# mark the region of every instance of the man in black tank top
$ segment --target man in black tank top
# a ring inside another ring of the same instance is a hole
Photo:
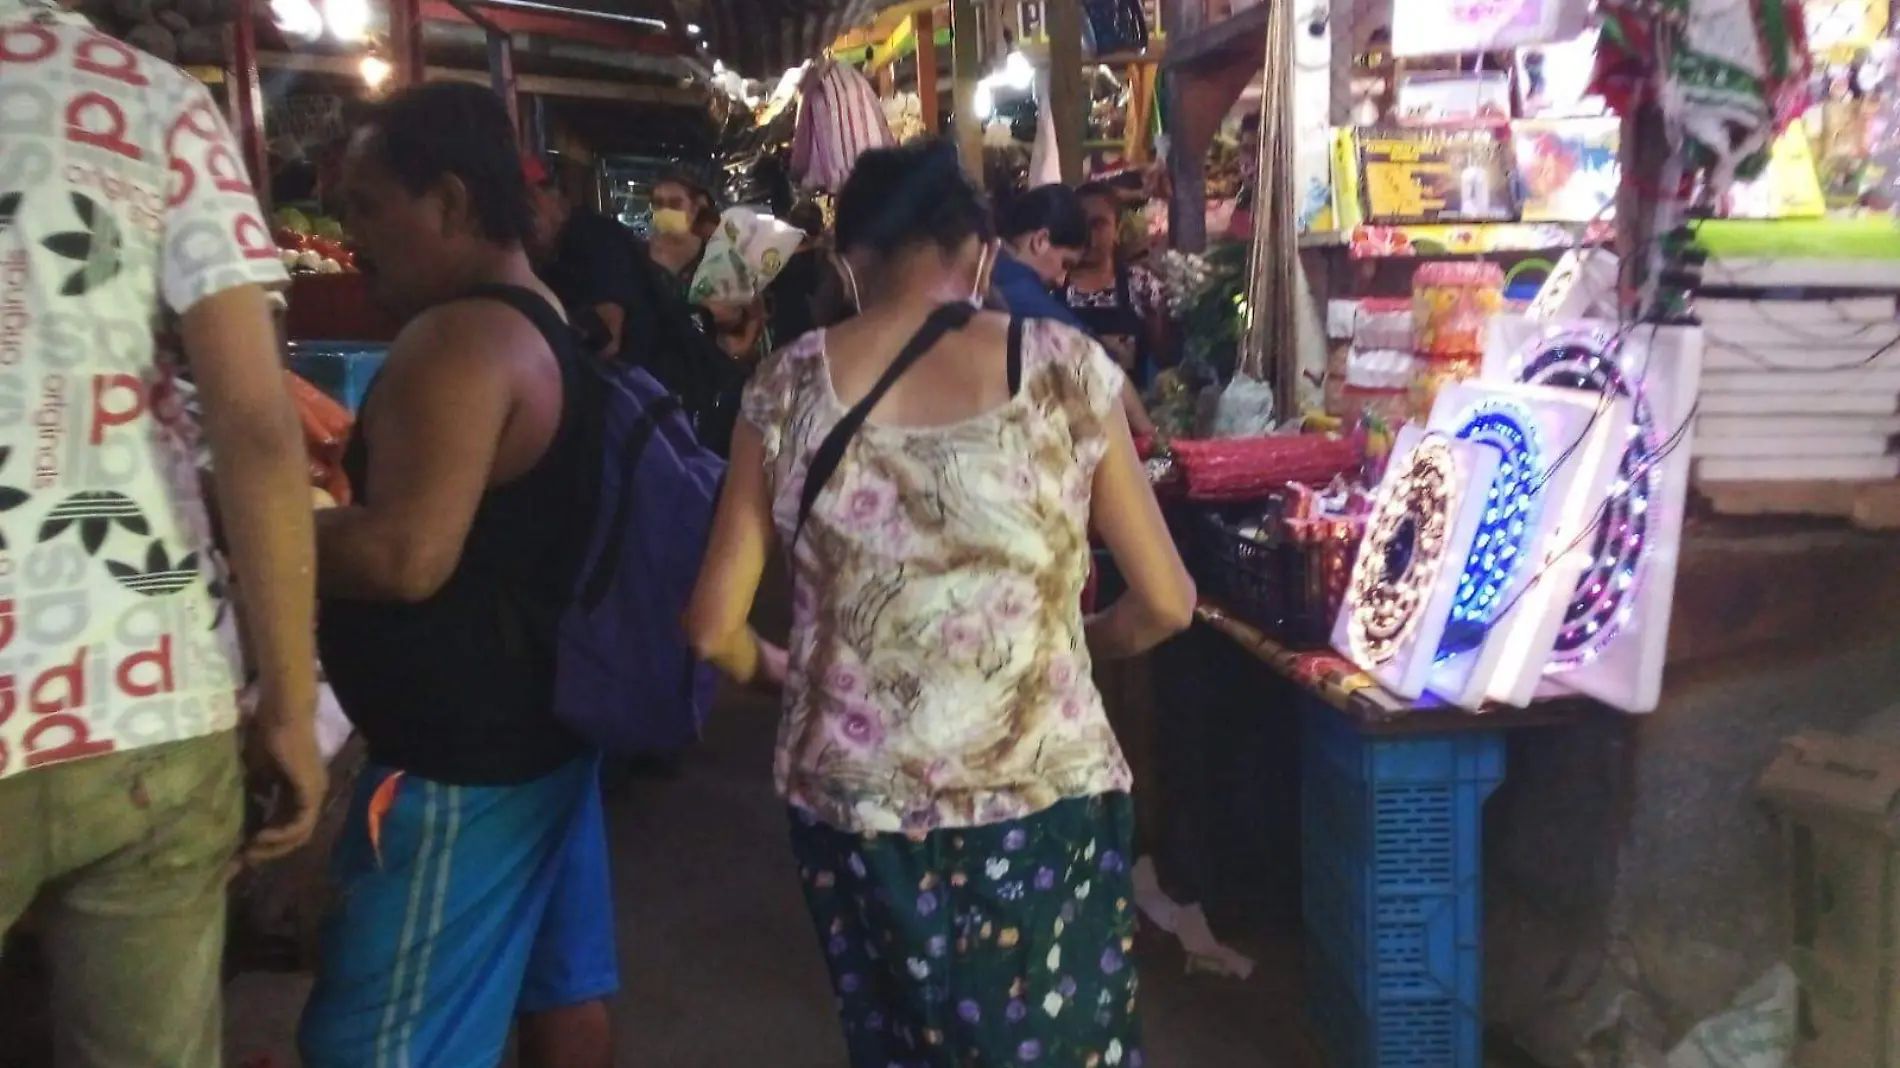
[[[604,1001],[618,983],[596,757],[554,720],[555,632],[581,564],[601,461],[584,430],[592,410],[572,332],[522,250],[531,225],[527,191],[506,109],[483,87],[444,83],[407,89],[387,100],[352,141],[345,165],[346,216],[375,298],[408,320],[368,398],[345,460],[357,504],[322,514],[318,526],[321,652],[332,684],[371,754],[337,852],[344,902],[326,929],[320,970],[299,1038],[308,1068],[466,1068],[497,1063],[518,1017],[524,1067],[603,1068],[612,1062]]]

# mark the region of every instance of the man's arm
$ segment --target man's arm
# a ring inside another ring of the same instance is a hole
[[[251,849],[253,860],[268,859],[300,846],[313,830],[323,792],[323,776],[314,736],[316,689],[311,499],[301,427],[276,357],[277,340],[266,293],[257,285],[242,285],[202,298],[181,315],[180,334],[198,389],[239,605],[259,679],[258,712],[268,748],[297,791],[299,809],[288,822],[261,832]]]
[[[457,567],[474,514],[489,483],[500,440],[515,406],[510,354],[541,341],[524,320],[507,308],[487,302],[462,302],[429,311],[405,328],[393,346],[373,399],[357,432],[367,436],[370,460],[366,486],[358,487],[360,505],[321,512],[317,527],[320,589],[327,598],[417,603],[437,593]]]
[[[271,814],[271,824],[254,836],[246,855],[253,861],[272,859],[302,845],[313,831],[328,785],[315,734],[316,661],[313,632],[311,498],[300,424],[284,380],[267,289],[288,281],[280,262],[239,245],[248,224],[263,230],[261,210],[253,193],[239,185],[201,180],[186,183],[166,206],[157,276],[163,302],[180,315],[179,334],[199,392],[239,609],[258,679],[253,738],[290,792],[288,812]],[[236,144],[207,88],[180,74],[174,83],[152,86],[154,94],[174,93],[175,115],[166,141],[171,171],[202,176],[217,172],[219,160],[238,159]]]

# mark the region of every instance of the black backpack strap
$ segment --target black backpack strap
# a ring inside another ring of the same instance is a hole
[[[1118,264],[1115,273],[1115,287],[1117,304],[1133,313],[1134,309],[1131,290],[1132,278],[1132,270],[1126,264]]]
[[[794,543],[802,532],[818,497],[842,460],[845,449],[864,423],[870,412],[896,382],[947,334],[965,327],[976,313],[976,309],[964,302],[943,306],[933,312],[865,396],[844,415],[821,442],[807,470],[793,539]]]
[[[1007,378],[1009,397],[1013,399],[1021,389],[1023,373],[1023,359],[1022,354],[1025,320],[1019,316],[1012,316],[1008,329],[1007,362]]]

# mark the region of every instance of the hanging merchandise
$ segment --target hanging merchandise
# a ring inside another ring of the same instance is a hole
[[[1595,86],[1625,116],[1651,99],[1660,106],[1666,123],[1683,134],[1688,166],[1706,171],[1709,192],[1720,195],[1736,177],[1754,177],[1766,163],[1768,150],[1777,133],[1805,109],[1812,66],[1799,0],[1605,0]]]
[[[1098,55],[1120,52],[1138,52],[1147,49],[1149,41],[1149,26],[1139,0],[1083,0],[1086,30],[1093,40],[1091,54]]]
[[[1579,35],[1589,24],[1590,0],[1405,0],[1394,4],[1391,34],[1393,53],[1401,57],[1480,52],[1565,41]]]
[[[1627,398],[1593,397],[1578,391],[1472,382],[1449,387],[1440,396],[1427,426],[1498,451],[1499,465],[1482,522],[1462,572],[1432,676],[1431,689],[1462,707],[1477,710],[1489,700],[1520,708],[1532,701],[1564,621],[1570,592],[1593,559],[1583,542],[1612,483],[1632,423],[1632,406]]]
[[[1391,461],[1377,491],[1333,635],[1333,646],[1396,696],[1413,701],[1424,694],[1460,584],[1463,568],[1490,506],[1489,495],[1500,461],[1495,448],[1409,425],[1400,430]]]
[[[1037,115],[1035,136],[1030,155],[1028,182],[1031,187],[1062,183],[1061,167],[1051,101],[1050,75],[1047,67],[1036,69],[1033,82],[1034,96]]]
[[[1597,319],[1550,324],[1505,317],[1493,324],[1484,361],[1488,381],[1517,382],[1577,390],[1593,398],[1629,400],[1632,423],[1613,481],[1580,547],[1588,549],[1586,568],[1574,588],[1545,673],[1562,687],[1630,712],[1652,712],[1658,703],[1689,472],[1691,426],[1701,374],[1703,335],[1700,328],[1642,324],[1623,327]]]
[[[841,187],[859,156],[872,149],[891,147],[896,144],[874,86],[851,66],[825,60],[816,65],[804,76],[794,139],[792,167],[794,179],[806,187],[835,192]]]

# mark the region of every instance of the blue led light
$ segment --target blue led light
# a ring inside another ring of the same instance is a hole
[[[1490,502],[1461,575],[1437,658],[1442,660],[1477,648],[1502,605],[1526,549],[1527,533],[1535,527],[1534,518],[1540,495],[1535,473],[1542,469],[1542,448],[1533,414],[1520,404],[1502,400],[1479,402],[1463,416],[1454,434],[1457,438],[1493,448],[1501,457],[1491,488]]]

